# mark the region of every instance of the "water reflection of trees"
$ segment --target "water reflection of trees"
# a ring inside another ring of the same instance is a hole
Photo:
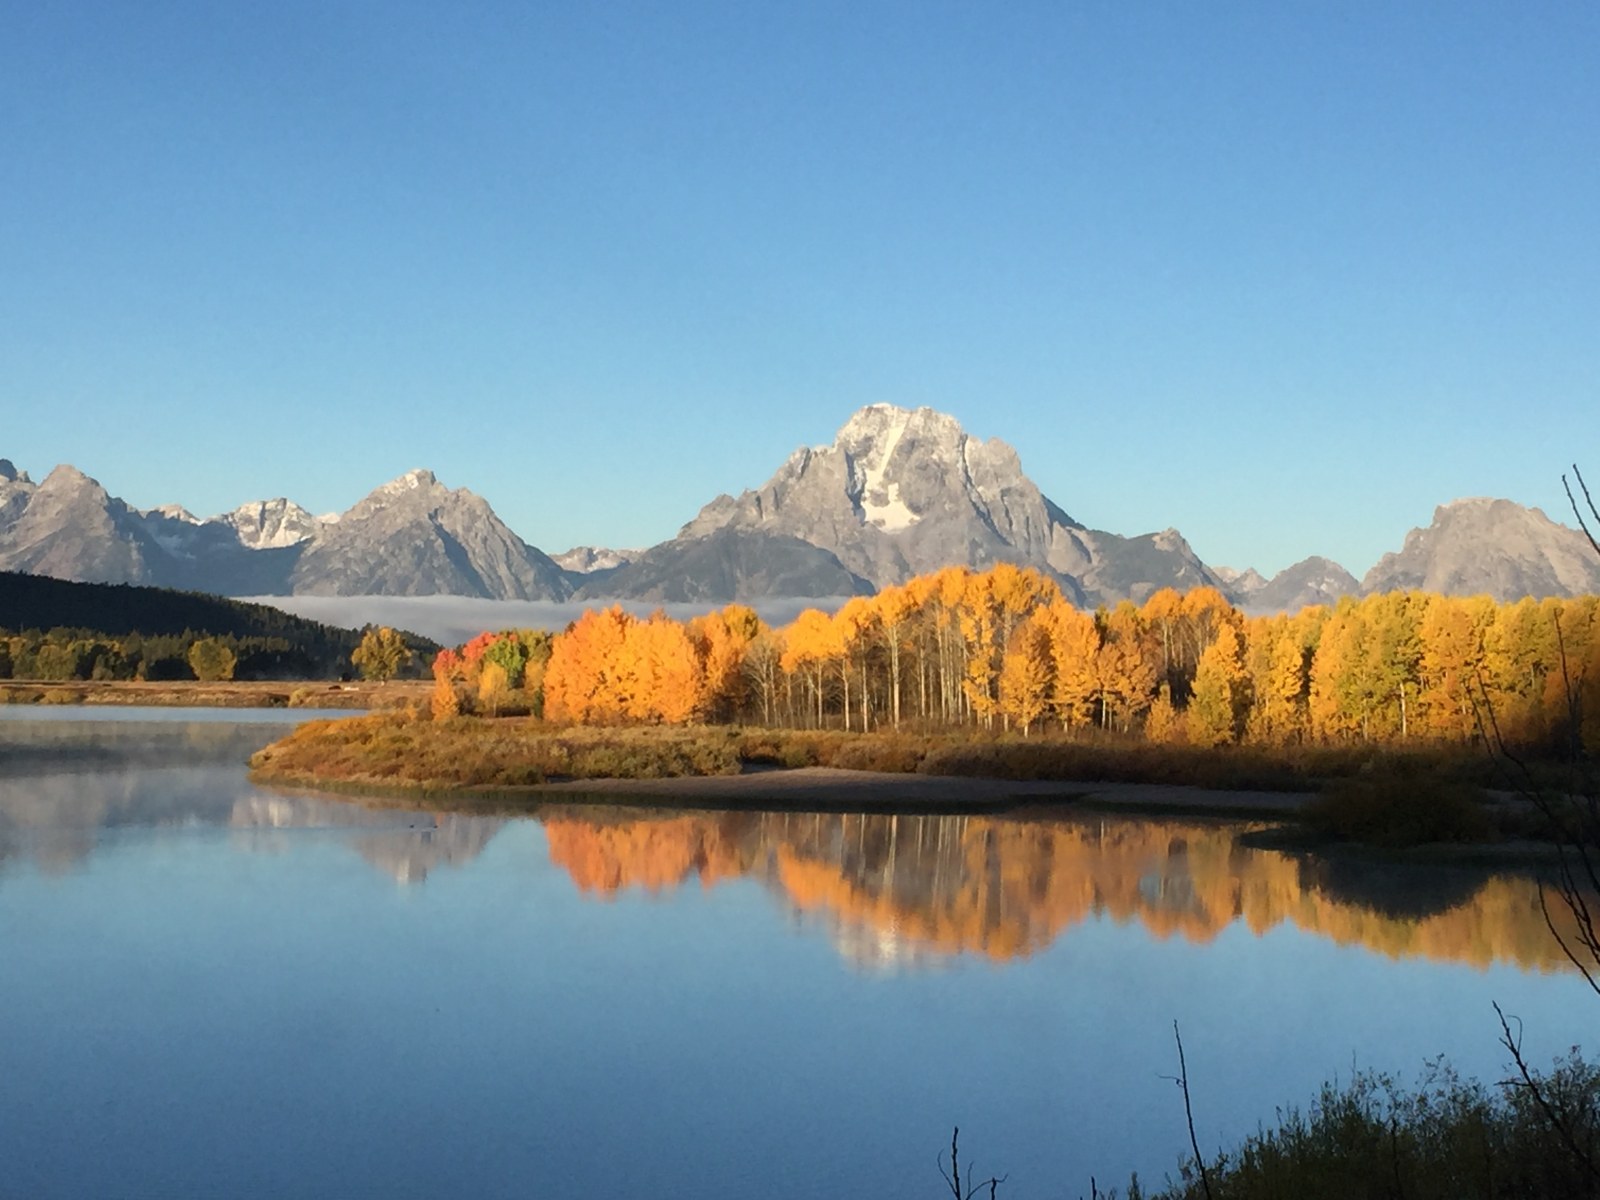
[[[628,813],[567,812],[544,818],[551,858],[586,892],[608,896],[632,887],[662,892],[696,879],[705,887],[727,878],[757,878],[796,912],[829,925],[841,951],[870,966],[968,953],[1006,960],[1038,951],[1077,923],[1100,917],[1139,924],[1158,937],[1207,942],[1236,923],[1258,935],[1285,925],[1395,957],[1419,956],[1482,966],[1503,962],[1543,971],[1565,964],[1545,925],[1534,880],[1526,875],[1455,866],[1310,859],[1242,844],[1240,825],[1092,817],[1025,820],[977,816],[905,816],[769,813],[685,814],[643,819]]]

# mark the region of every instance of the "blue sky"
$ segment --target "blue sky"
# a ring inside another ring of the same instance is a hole
[[[1501,494],[1564,518],[1559,475],[1571,461],[1600,463],[1600,8],[1579,4],[430,4],[0,3],[0,453],[35,474],[70,460],[138,506],[180,501],[203,515],[276,494],[331,511],[415,465],[483,494],[522,537],[553,553],[576,543],[643,545],[668,537],[715,493],[759,485],[797,445],[823,443],[863,403],[929,404],[1017,447],[1035,482],[1081,522],[1128,534],[1176,525],[1208,562],[1273,569],[1324,552],[1360,574],[1442,501]]]

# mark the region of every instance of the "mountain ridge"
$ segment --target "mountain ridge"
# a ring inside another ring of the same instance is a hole
[[[456,595],[500,600],[711,602],[859,594],[951,565],[982,569],[1002,561],[1036,568],[1055,579],[1073,602],[1089,607],[1145,598],[1160,587],[1215,586],[1247,612],[1291,611],[1351,595],[1415,587],[1458,594],[1484,592],[1502,600],[1600,591],[1600,568],[1584,535],[1507,499],[1467,498],[1439,505],[1429,526],[1411,529],[1401,550],[1383,556],[1360,582],[1339,564],[1315,555],[1267,579],[1256,571],[1208,566],[1176,528],[1131,536],[1087,528],[1024,474],[1018,451],[999,438],[979,439],[939,411],[876,403],[852,413],[828,445],[799,447],[758,487],[711,499],[667,541],[637,551],[578,546],[552,559],[508,529],[485,499],[465,488],[449,489],[427,468],[415,468],[375,488],[342,513],[319,517],[285,497],[250,502],[203,520],[178,503],[145,510],[132,507],[73,465],[61,464],[38,483],[8,459],[0,459],[0,569],[85,581],[155,585],[235,595]]]

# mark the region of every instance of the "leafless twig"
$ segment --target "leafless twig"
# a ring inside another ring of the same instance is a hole
[[[1595,549],[1596,553],[1600,553],[1600,542],[1595,531],[1592,531],[1573,493],[1572,486],[1564,473],[1562,480],[1572,510],[1582,531]],[[1590,520],[1596,521],[1596,527],[1600,530],[1600,512],[1577,466],[1573,464],[1572,471],[1587,507]]]
[[[1533,1074],[1521,1052],[1521,1032],[1513,1033],[1507,1018],[1496,1001],[1494,1007],[1502,1029],[1501,1043],[1510,1054],[1519,1077],[1502,1081],[1504,1085],[1525,1090],[1538,1108],[1548,1124],[1555,1131],[1570,1154],[1584,1167],[1592,1181],[1600,1181],[1600,1170],[1575,1137],[1565,1116],[1549,1099]]]
[[[1195,1131],[1183,1046],[1178,1022],[1174,1020],[1174,1031],[1180,1066],[1180,1073],[1176,1081],[1182,1093],[1191,1146],[1207,1200],[1211,1200],[1212,1194],[1207,1170],[1198,1143]]]
[[[999,1185],[1005,1182],[1008,1176],[993,1177],[976,1183],[972,1181],[972,1165],[968,1167],[964,1187],[959,1164],[959,1151],[958,1146],[959,1126],[953,1128],[950,1152],[950,1171],[945,1171],[942,1153],[937,1163],[939,1171],[951,1193],[953,1200],[974,1200],[983,1189],[987,1189],[991,1200],[995,1197]]]

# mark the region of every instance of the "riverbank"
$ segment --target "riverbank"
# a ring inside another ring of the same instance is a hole
[[[615,805],[672,803],[676,807],[805,809],[809,811],[900,812],[1010,811],[1022,808],[1062,804],[1130,813],[1180,813],[1215,817],[1284,818],[1293,816],[1310,798],[1302,793],[1204,789],[1192,786],[1091,781],[1016,780],[991,777],[947,776],[815,766],[746,770],[737,775],[643,779],[604,778],[554,782],[527,789],[538,800],[593,800]]]
[[[316,708],[383,709],[423,702],[430,686],[426,681],[354,682],[331,682],[324,680],[280,681],[232,681],[204,682],[195,680],[153,681],[0,681],[0,704],[254,708]]]
[[[260,784],[394,800],[451,811],[522,813],[552,802],[683,808],[921,814],[1006,812],[1052,806],[1150,816],[1183,815],[1273,823],[1261,832],[1275,850],[1324,853],[1346,848],[1402,859],[1499,863],[1545,861],[1554,850],[1548,816],[1524,797],[1484,786],[1491,764],[1485,757],[1351,747],[1213,748],[1157,746],[1139,742],[951,733],[856,733],[707,726],[575,726],[518,718],[459,717],[436,723],[408,710],[333,721],[308,722],[252,757],[252,778]]]

